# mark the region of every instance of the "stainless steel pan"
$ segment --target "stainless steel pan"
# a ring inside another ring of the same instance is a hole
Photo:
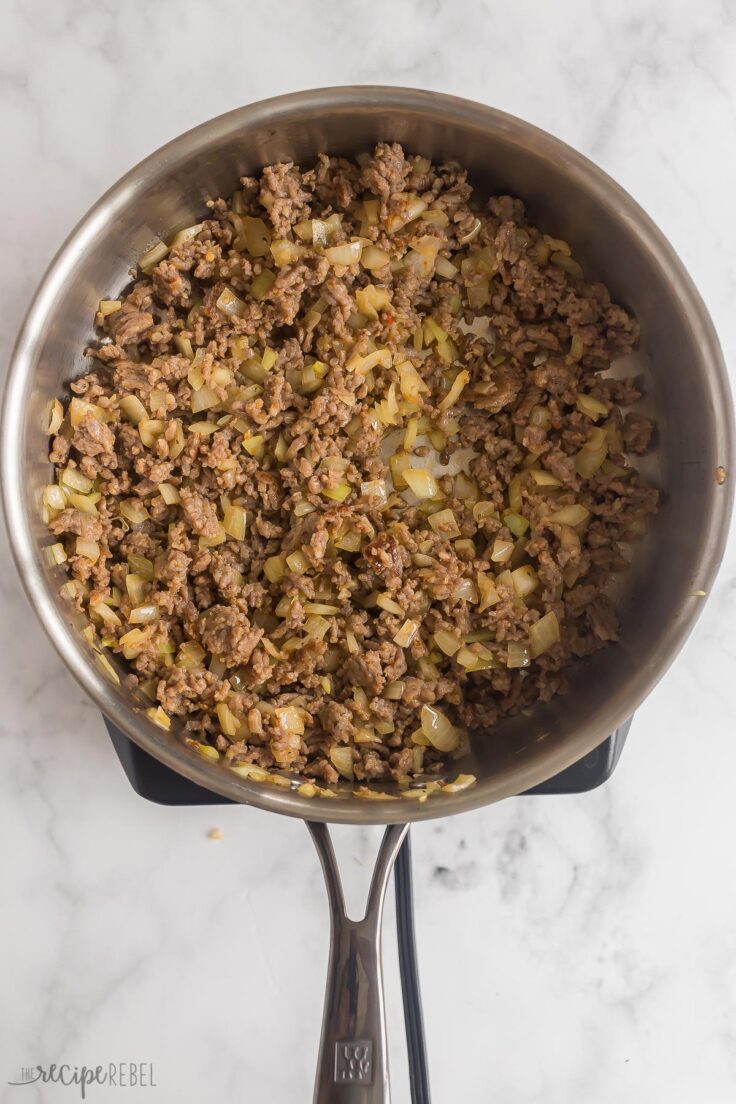
[[[150,156],[113,187],[82,220],[55,258],[34,299],[15,348],[5,395],[2,428],[3,496],[14,553],[25,588],[43,626],[76,679],[122,731],[167,766],[230,799],[312,821],[331,894],[334,942],[316,1100],[365,1103],[388,1099],[377,939],[383,890],[401,837],[400,827],[388,832],[376,874],[368,917],[360,925],[344,920],[338,879],[323,822],[397,825],[475,808],[523,791],[582,758],[633,712],[669,666],[693,626],[704,601],[692,591],[709,591],[723,550],[731,508],[731,481],[716,483],[716,467],[733,472],[732,410],[723,360],[710,319],[686,271],[663,236],[631,198],[594,165],[552,137],[519,120],[479,104],[414,89],[349,86],[298,93],[238,109],[195,128]],[[319,150],[351,155],[381,139],[394,140],[433,159],[455,159],[467,166],[480,193],[509,192],[525,199],[536,224],[572,242],[575,254],[641,322],[639,366],[658,429],[658,448],[650,472],[664,491],[662,507],[621,589],[621,640],[580,665],[570,693],[489,735],[475,734],[469,759],[456,765],[479,778],[474,788],[425,802],[359,800],[348,791],[327,803],[241,778],[198,757],[146,719],[140,704],[103,675],[57,597],[59,581],[40,553],[48,538],[38,518],[38,497],[49,473],[43,424],[47,401],[85,368],[81,352],[92,337],[91,323],[98,298],[116,295],[129,280],[129,269],[154,238],[197,220],[208,196],[231,193],[239,176],[278,160],[309,161]]]

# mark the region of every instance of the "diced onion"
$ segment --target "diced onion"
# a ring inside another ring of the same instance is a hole
[[[187,428],[187,432],[202,435],[210,435],[216,432],[219,428],[216,423],[205,420],[191,423]]]
[[[62,423],[64,415],[63,405],[55,398],[49,405],[48,414],[48,418],[45,432],[50,436],[56,435]]]
[[[119,643],[123,650],[123,654],[126,659],[131,659],[137,656],[147,647],[150,636],[150,629],[144,629],[134,628],[129,631],[119,638]]]
[[[166,427],[164,421],[160,419],[143,418],[138,424],[138,430],[141,441],[145,447],[152,448],[157,440],[163,433]]]
[[[236,295],[231,288],[226,287],[219,296],[215,304],[218,309],[228,316],[242,318],[245,314],[247,310],[246,303]]]
[[[516,641],[509,641],[507,648],[507,656],[506,663],[507,667],[511,669],[528,667],[530,663],[530,657],[529,648],[525,645]]]
[[[431,208],[421,213],[419,217],[423,221],[435,226],[442,227],[448,226],[449,222],[448,216],[444,211],[439,208]]]
[[[419,622],[407,618],[393,638],[394,643],[403,648],[409,646],[413,640],[419,628]]]
[[[569,256],[562,252],[553,252],[550,257],[550,263],[565,271],[570,275],[579,279],[583,278],[583,271],[580,265]]]
[[[430,344],[433,342],[445,343],[448,339],[450,335],[429,315],[424,321],[423,325],[424,339],[426,344]]]
[[[200,388],[193,391],[190,400],[190,407],[193,413],[200,413],[201,411],[213,408],[217,406],[220,400],[214,390],[208,386],[203,384]]]
[[[158,263],[166,256],[169,251],[169,247],[162,241],[158,239],[153,246],[142,255],[139,262],[139,266],[144,273],[149,274]]]
[[[539,585],[539,580],[533,568],[529,565],[524,565],[511,572],[514,588],[518,597],[524,598],[535,591]]]
[[[86,416],[90,414],[98,420],[104,420],[104,414],[101,408],[95,405],[82,400],[77,397],[73,397],[70,402],[69,407],[69,417],[71,425],[75,428],[80,425]]]
[[[442,652],[448,656],[453,656],[459,649],[462,643],[460,639],[455,635],[445,630],[440,630],[434,634],[433,639]]]
[[[588,394],[578,393],[576,400],[577,409],[589,417],[594,420],[608,415],[609,408],[605,403]]]
[[[409,467],[403,473],[403,477],[408,487],[417,498],[424,499],[431,499],[436,498],[439,492],[439,487],[434,477],[428,469],[422,468],[413,468]]]
[[[458,238],[458,243],[461,245],[466,245],[471,243],[478,235],[481,229],[482,224],[480,219],[476,218],[471,225],[470,229],[463,235]]]
[[[545,470],[535,469],[530,469],[530,474],[534,481],[539,486],[554,487],[558,487],[562,486],[561,481],[551,473]]]
[[[391,352],[387,349],[377,349],[363,356],[359,354],[355,355],[349,359],[346,365],[346,371],[356,371],[362,374],[365,374],[377,365],[388,369],[391,365]]]
[[[170,248],[174,249],[195,237],[204,229],[204,223],[201,222],[177,231],[171,241]]]
[[[94,541],[88,541],[78,537],[75,544],[75,554],[88,559],[92,562],[96,562],[100,554],[100,547],[98,543]]]
[[[131,572],[139,575],[146,581],[152,581],[154,577],[154,564],[149,558],[137,553],[131,553],[127,558],[128,567]]]
[[[161,706],[156,707],[151,707],[146,710],[146,716],[155,724],[159,727],[168,731],[171,725],[171,720],[169,716]],[[219,753],[213,748],[209,749],[215,753],[215,757],[219,758]],[[198,750],[209,745],[204,745],[196,744]]]
[[[329,630],[331,624],[325,617],[314,614],[307,618],[304,624],[304,630],[307,636],[315,640],[322,640]]]
[[[276,239],[270,243],[270,251],[276,265],[280,268],[296,262],[304,253],[303,247],[287,239]]]
[[[404,694],[405,684],[403,680],[394,680],[386,685],[383,691],[382,697],[387,700],[401,700]]]
[[[406,360],[396,366],[399,377],[399,383],[402,396],[406,401],[415,403],[420,399],[422,394],[429,393],[429,387],[424,381],[419,373],[410,361]]]
[[[68,467],[61,473],[61,482],[66,487],[84,494],[90,493],[93,487],[93,480],[86,476],[77,469]]]
[[[186,670],[195,670],[202,666],[206,654],[204,649],[195,641],[185,641],[179,648],[175,662],[175,665]]]
[[[270,778],[269,772],[262,768],[252,763],[238,763],[228,768],[240,776],[258,782],[268,782]]]
[[[491,553],[491,561],[495,563],[504,563],[509,560],[512,554],[514,546],[512,542],[507,541],[500,538],[495,538]]]
[[[228,706],[226,702],[218,702],[216,706],[216,711],[221,730],[226,737],[233,737],[238,734],[240,727],[240,723],[235,715]]]
[[[255,277],[250,286],[250,293],[252,297],[258,301],[263,300],[269,292],[276,281],[276,276],[274,272],[269,269],[263,269],[261,273]]]
[[[243,449],[256,459],[261,459],[265,451],[265,440],[263,435],[244,436],[242,443]]]
[[[360,260],[363,247],[363,242],[356,240],[329,247],[324,250],[324,256],[333,266],[349,266],[356,263]]]
[[[430,235],[425,235],[409,243],[412,251],[405,258],[405,266],[417,272],[424,277],[430,276],[434,270],[438,252],[441,246],[440,239]]]
[[[439,404],[439,409],[445,411],[455,404],[470,378],[470,374],[467,370],[463,369],[457,373],[448,393]]]
[[[346,746],[336,746],[331,748],[329,754],[330,760],[335,768],[341,776],[349,780],[353,780],[354,776],[353,763],[353,754],[351,748]]]
[[[128,596],[135,606],[143,604],[148,588],[148,582],[140,575],[130,572],[126,576],[125,581],[126,589]]]
[[[485,670],[491,669],[498,666],[498,662],[490,651],[480,645],[476,644],[474,648],[466,647],[462,647],[457,653],[455,657],[456,662],[461,666],[469,673],[474,673]]]
[[[100,300],[98,304],[98,312],[103,317],[107,317],[122,309],[122,302],[119,300]]]
[[[456,778],[451,782],[445,783],[440,789],[439,793],[455,793],[460,792],[474,785],[477,780],[475,776],[470,774],[458,774]]]
[[[495,581],[492,576],[484,572],[479,571],[476,576],[479,598],[478,611],[482,612],[501,601],[497,591]]]
[[[310,565],[309,561],[305,555],[300,549],[286,556],[286,564],[291,572],[301,575],[306,574],[309,570]]]
[[[246,527],[246,512],[242,507],[235,505],[229,505],[224,509],[223,523],[223,527],[226,533],[235,540],[243,541],[245,537]]]
[[[363,267],[371,271],[382,268],[390,262],[390,257],[388,253],[374,245],[369,245],[364,247],[360,256],[360,261]]]
[[[503,520],[506,525],[515,537],[522,537],[529,527],[530,523],[528,519],[515,512],[511,512],[504,513]]]
[[[215,547],[225,542],[227,538],[227,535],[221,523],[218,523],[217,530],[214,536],[208,537],[201,536],[199,539],[198,544],[200,548],[210,548]]]
[[[336,487],[323,489],[321,493],[323,496],[339,503],[344,502],[351,492],[352,488],[347,482],[341,482]]]
[[[404,609],[386,592],[377,595],[376,605],[382,609],[397,616],[404,617]]]
[[[560,628],[558,620],[554,611],[549,611],[530,627],[529,634],[531,655],[535,658],[547,651],[560,640]]]
[[[459,730],[451,723],[445,714],[434,706],[424,705],[421,711],[421,728],[423,733],[432,746],[438,750],[445,753],[452,751],[458,746],[460,738]]]
[[[585,507],[580,504],[569,505],[554,512],[550,515],[550,520],[554,523],[573,527],[582,523],[589,517],[589,512]]]
[[[461,600],[474,602],[478,602],[478,592],[476,587],[472,580],[467,578],[462,578],[453,591],[453,597]]]
[[[420,196],[408,192],[404,192],[395,197],[395,208],[387,218],[386,226],[390,234],[402,228],[425,211],[428,205]]]
[[[379,199],[364,199],[362,205],[362,221],[368,226],[374,226],[378,224],[380,204]]]
[[[493,503],[485,500],[481,500],[473,505],[472,510],[473,516],[475,521],[480,524],[488,518],[498,519],[498,513]]]
[[[56,511],[60,511],[64,510],[67,504],[67,498],[62,487],[56,484],[50,484],[45,487],[43,493],[43,503],[51,510]]]
[[[452,510],[448,508],[437,512],[431,515],[428,520],[431,528],[439,535],[444,537],[451,538],[459,535],[460,531],[456,517]]]
[[[120,514],[133,525],[141,524],[148,519],[149,515],[148,510],[140,499],[129,498],[121,501],[119,507]]]
[[[174,337],[174,344],[179,352],[191,361],[194,357],[194,350],[190,338],[181,334],[176,334]]]
[[[450,279],[454,279],[458,272],[458,270],[454,264],[446,258],[441,256],[438,256],[435,263],[435,270],[438,275],[444,278]]]
[[[271,234],[263,219],[246,216],[242,218],[243,235],[248,253],[254,257],[264,257],[269,250],[271,240]]]
[[[281,555],[276,555],[266,559],[264,566],[264,573],[269,582],[276,583],[280,582],[284,576],[286,569],[286,559]]]
[[[365,287],[358,289],[355,294],[356,303],[359,311],[367,318],[374,320],[378,318],[378,312],[389,307],[391,302],[391,295],[388,289],[370,284]]]
[[[601,449],[593,451],[584,446],[577,454],[575,460],[575,470],[582,478],[587,479],[592,477],[598,470],[606,459],[608,452],[607,444]]]
[[[96,495],[82,495],[71,491],[68,495],[69,505],[85,513],[92,515],[96,515],[97,511],[95,503],[100,497],[99,491]]]
[[[219,751],[211,745],[201,742],[192,740],[187,742],[200,756],[212,761],[219,761],[220,755]]]
[[[362,497],[374,499],[377,505],[382,506],[386,504],[388,496],[386,485],[384,480],[371,480],[373,481],[362,482],[360,488]]]
[[[67,560],[67,555],[62,543],[56,543],[46,547],[46,554],[49,561],[52,565],[59,565]]]
[[[539,428],[548,429],[551,425],[551,414],[547,406],[535,405],[530,412],[529,420],[529,424],[533,425]]]
[[[128,619],[131,624],[148,624],[159,619],[159,608],[154,604],[146,604],[132,609]]]
[[[274,717],[279,728],[286,733],[296,734],[300,735],[304,733],[304,711],[296,706],[286,706],[274,709]]]
[[[159,492],[167,505],[177,505],[181,501],[178,489],[173,484],[163,482],[158,484]]]

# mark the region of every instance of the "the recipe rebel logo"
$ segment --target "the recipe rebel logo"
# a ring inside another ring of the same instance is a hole
[[[126,1062],[99,1064],[95,1066],[60,1064],[55,1063],[48,1066],[36,1065],[21,1067],[19,1079],[7,1081],[9,1086],[18,1086],[56,1084],[68,1087],[76,1087],[82,1100],[87,1099],[88,1089],[93,1086],[140,1089],[157,1087],[152,1062]]]

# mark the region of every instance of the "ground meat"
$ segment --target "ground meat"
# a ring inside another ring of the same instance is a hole
[[[363,549],[363,556],[377,576],[382,579],[389,588],[399,586],[404,568],[404,564],[402,556],[402,547],[394,534],[387,532],[381,532]]]
[[[154,321],[153,316],[150,312],[134,309],[127,309],[124,305],[123,309],[110,316],[109,330],[117,344],[121,346],[137,343],[152,326]]]
[[[208,755],[334,785],[442,777],[453,765],[418,732],[438,708],[460,730],[492,740],[494,724],[566,689],[566,667],[618,637],[617,617],[605,586],[625,565],[624,550],[658,497],[629,459],[651,447],[652,423],[628,407],[642,396],[637,380],[608,376],[612,361],[633,349],[638,327],[604,289],[551,260],[569,249],[527,222],[522,202],[506,195],[475,204],[464,169],[408,155],[398,145],[382,143],[357,163],[322,155],[312,169],[285,163],[268,167],[228,200],[211,200],[198,230],[134,283],[111,315],[97,315],[102,341],[87,352],[96,368],[70,386],[89,406],[68,410],[49,451],[60,484],[44,492],[50,532],[66,553],[71,598],[152,703],[150,713]],[[371,241],[389,257],[378,270],[331,252],[333,246]],[[560,638],[539,655],[533,648],[540,617]],[[406,464],[428,471],[409,493],[402,473]],[[435,279],[435,252],[454,268]]]
[[[215,538],[220,532],[220,523],[218,517],[216,504],[200,493],[189,487],[182,487],[180,494],[182,509],[185,521],[197,536],[205,538]]]
[[[290,163],[281,163],[264,169],[261,181],[260,202],[267,210],[271,222],[278,237],[285,237],[293,224],[306,216],[308,209],[309,195],[301,186],[301,173]]]
[[[103,525],[101,519],[95,515],[91,515],[76,509],[67,508],[60,512],[49,522],[49,528],[56,535],[74,534],[88,541],[97,541],[101,538],[103,531]]]
[[[642,455],[647,451],[653,431],[653,426],[651,420],[639,414],[629,412],[624,419],[623,436],[624,444],[627,450],[637,455]]]
[[[361,175],[361,183],[364,188],[379,197],[385,204],[392,195],[402,191],[404,187],[404,182],[411,169],[410,164],[406,161],[402,147],[396,143],[391,144],[379,143],[371,160],[365,167]]]
[[[189,305],[191,301],[191,280],[186,276],[173,264],[162,260],[153,272],[153,287],[158,298],[165,304],[184,307]]]
[[[347,660],[343,670],[344,678],[363,687],[370,697],[375,697],[379,695],[385,684],[385,679],[380,658],[376,652],[366,652],[358,656],[353,656]]]
[[[91,413],[86,413],[75,429],[71,444],[81,455],[92,457],[107,453],[112,453],[115,443],[115,435],[109,427],[100,421]]]
[[[246,665],[263,634],[263,629],[252,626],[244,611],[245,603],[237,599],[231,606],[216,605],[211,607],[199,617],[197,626],[199,639],[207,651],[221,658],[227,667]]]

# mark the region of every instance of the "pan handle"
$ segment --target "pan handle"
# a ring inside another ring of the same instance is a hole
[[[346,914],[341,881],[327,824],[307,822],[320,858],[329,899],[331,940],[323,1021],[313,1100],[314,1104],[390,1104],[390,1095],[380,942],[382,914],[387,884],[397,855],[409,825],[391,825],[386,829],[378,854],[369,891],[365,917],[353,921]]]

